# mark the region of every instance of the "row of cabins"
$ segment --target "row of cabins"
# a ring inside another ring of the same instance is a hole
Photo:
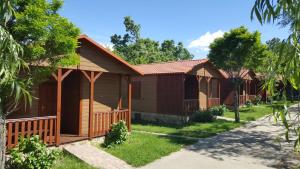
[[[131,118],[139,119],[167,121],[170,122],[187,121],[189,115],[198,110],[203,110],[213,106],[225,103],[230,105],[231,96],[229,87],[223,88],[227,82],[225,74],[217,69],[206,59],[174,62],[133,66],[100,45],[86,35],[81,35],[78,40],[80,46],[77,51],[80,57],[80,63],[76,66],[60,68],[50,76],[48,80],[34,86],[32,93],[35,98],[30,107],[23,108],[9,115],[7,121],[7,147],[12,149],[18,142],[18,138],[27,136],[38,135],[48,145],[59,145],[72,142],[104,136],[109,132],[111,124],[123,120],[127,123],[129,130],[131,129]],[[245,100],[251,99],[252,95],[257,94],[256,87],[255,76],[254,72],[248,71],[245,80],[245,86],[241,96],[245,96]],[[46,66],[42,64],[39,66]]]

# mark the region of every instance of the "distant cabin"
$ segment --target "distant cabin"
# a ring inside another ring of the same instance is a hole
[[[164,121],[174,123],[186,121],[188,116],[190,116],[194,111],[205,110],[210,107],[215,106],[220,104],[220,79],[224,78],[222,74],[213,64],[206,59],[202,59],[198,60],[193,60],[159,63],[139,65],[134,67],[144,73],[144,76],[133,77],[132,82],[133,93],[132,98],[132,109],[134,118],[138,119],[156,121]]]

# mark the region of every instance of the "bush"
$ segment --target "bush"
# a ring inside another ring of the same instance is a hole
[[[223,116],[224,114],[227,110],[226,106],[225,105],[221,105],[219,106],[215,106],[209,109],[209,111],[213,114],[211,115],[218,116]]]
[[[24,138],[20,138],[20,141],[18,145],[10,151],[11,158],[9,159],[8,163],[9,167],[7,168],[29,169],[47,169],[51,168],[52,165],[59,155],[59,151],[47,149],[46,144],[42,143],[38,136],[32,136],[34,137]]]
[[[211,111],[204,111],[200,112],[196,112],[194,116],[194,121],[197,122],[212,122],[215,118],[215,117],[212,113]]]
[[[256,105],[260,104],[262,98],[259,94],[257,97],[256,95],[252,102],[255,106]]]
[[[120,121],[117,123],[113,124],[111,130],[105,138],[104,145],[104,146],[109,148],[115,145],[124,143],[127,140],[128,136],[128,130],[125,121]]]
[[[247,100],[245,104],[247,108],[251,108],[253,105],[251,101],[249,100]]]

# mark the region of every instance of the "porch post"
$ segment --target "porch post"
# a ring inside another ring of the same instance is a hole
[[[209,107],[209,103],[210,93],[210,82],[211,78],[210,76],[207,80],[207,105],[206,109],[210,108]]]
[[[131,131],[131,108],[132,104],[131,106],[132,92],[131,78],[132,77],[128,76],[128,109],[129,113],[128,118],[128,130]]]
[[[57,78],[57,106],[56,119],[57,117],[56,124],[56,145],[57,147],[60,143],[60,137],[61,115],[61,98],[62,82],[62,69],[60,68],[58,69]]]
[[[90,83],[90,91],[89,106],[89,130],[88,134],[89,138],[92,138],[93,136],[93,110],[94,94],[94,73],[92,70],[91,72],[90,80],[91,78]]]
[[[119,82],[119,98],[118,105],[118,109],[122,109],[122,78],[123,80],[122,76],[123,77],[120,73]]]
[[[200,111],[201,109],[201,94],[200,96],[201,89],[201,85],[200,87],[202,77],[198,75],[196,76],[198,83],[198,101],[199,107],[198,105],[199,109]]]

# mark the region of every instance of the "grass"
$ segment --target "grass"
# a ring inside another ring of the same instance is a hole
[[[267,104],[255,105],[251,107],[244,107],[240,108],[240,119],[246,121],[254,121],[262,117],[270,114],[273,113],[273,107],[279,107],[283,106],[284,102],[280,101],[275,102],[275,100],[271,106],[271,104]],[[224,117],[235,118],[235,115],[233,111],[228,111],[224,113]],[[296,102],[292,103],[291,102],[287,102],[288,107],[289,106],[293,104],[296,104]]]
[[[56,161],[52,168],[53,169],[97,169],[85,163],[73,156],[67,153],[63,153],[61,157]]]
[[[162,157],[168,155],[173,152],[179,151],[183,146],[195,143],[195,140],[185,139],[182,138],[166,137],[156,135],[134,132],[133,130],[128,140],[124,144],[120,145],[110,148],[106,148],[99,146],[100,148],[113,155],[125,161],[129,164],[135,167],[142,166]]]
[[[223,120],[215,120],[215,121],[207,123],[192,123],[180,125],[157,124],[153,123],[133,123],[132,125],[132,129],[134,130],[151,132],[168,134],[172,135],[185,136],[199,138],[204,138],[215,135],[222,132],[231,130],[232,129],[240,126],[244,123],[237,123],[229,121]]]

